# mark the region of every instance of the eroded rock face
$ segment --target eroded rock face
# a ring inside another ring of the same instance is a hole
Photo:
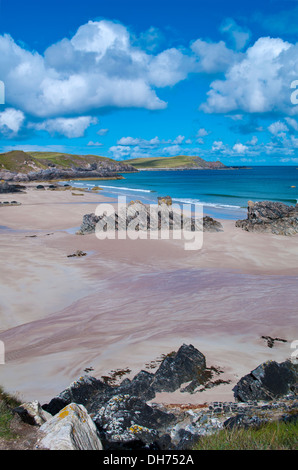
[[[247,219],[236,221],[235,226],[250,232],[270,232],[277,235],[283,235],[288,236],[298,234],[298,204],[295,206],[288,206],[282,203],[266,201],[256,202],[249,201],[248,206]]]
[[[253,400],[262,400],[269,401],[283,396],[290,392],[292,387],[294,387],[298,380],[298,367],[289,361],[278,363],[274,361],[267,361],[256,368],[247,375],[241,378],[233,390],[234,392],[235,399],[242,402]]]
[[[3,179],[7,181],[46,181],[53,180],[95,178],[110,178],[119,176],[119,173],[126,172],[136,172],[137,170],[130,165],[119,162],[108,162],[102,161],[102,162],[90,164],[83,168],[79,167],[63,168],[58,168],[51,166],[46,169],[37,169],[28,173],[16,173],[5,170],[0,172],[0,179]]]

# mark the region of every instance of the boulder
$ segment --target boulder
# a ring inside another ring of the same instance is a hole
[[[236,221],[235,226],[250,232],[270,232],[277,235],[290,236],[298,233],[298,204],[295,206],[289,206],[279,202],[264,201],[256,202],[248,201],[247,219]]]
[[[274,361],[267,361],[256,368],[247,375],[241,378],[234,388],[234,396],[237,401],[246,402],[252,400],[262,400],[267,401],[284,396],[291,392],[292,389],[298,381],[298,366],[288,361],[282,363],[278,363]]]
[[[1,182],[0,185],[0,194],[9,193],[19,193],[26,189],[25,186],[17,185],[13,184],[9,184],[6,182]]]
[[[111,398],[99,411],[93,419],[101,433],[101,438],[106,449],[111,447],[117,450],[117,444],[121,444],[121,448],[125,442],[125,448],[147,448],[157,443],[160,435],[159,431],[165,428],[177,420],[174,415],[152,407],[147,404],[140,398],[128,395],[116,395]]]
[[[36,425],[40,426],[44,424],[48,420],[53,416],[44,410],[42,408],[38,401],[31,401],[33,402],[24,403],[14,409],[14,412],[17,413],[22,420],[24,422],[31,425]]]
[[[95,425],[84,406],[71,403],[57,414],[41,426],[40,430],[43,434],[39,442],[39,447],[50,450],[102,450],[103,448]]]
[[[206,363],[205,356],[192,345],[183,344],[177,352],[172,353],[165,357],[155,374],[154,377],[153,387],[156,392],[172,392],[178,389],[182,384],[196,379],[202,374],[206,367]]]

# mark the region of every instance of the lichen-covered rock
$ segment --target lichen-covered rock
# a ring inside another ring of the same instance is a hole
[[[278,363],[274,361],[267,361],[256,368],[247,375],[241,378],[234,388],[234,396],[236,400],[244,402],[252,400],[262,400],[269,401],[276,398],[284,396],[290,392],[292,387],[297,383],[298,379],[297,366],[289,361]]]
[[[279,202],[264,201],[256,202],[249,201],[248,204],[247,219],[236,221],[235,226],[250,232],[270,232],[277,235],[291,236],[298,233],[298,204],[295,206],[289,206]]]
[[[95,425],[84,406],[71,403],[57,414],[41,426],[40,430],[43,434],[38,445],[41,447],[50,450],[102,450],[103,448]]]
[[[93,419],[101,433],[101,437],[105,445],[105,448],[114,447],[118,444],[126,443],[127,448],[133,446],[134,448],[138,442],[138,448],[145,448],[157,442],[159,438],[159,430],[167,426],[171,423],[175,421],[175,417],[170,413],[166,413],[147,404],[140,398],[127,395],[115,395],[101,408]]]
[[[158,197],[158,205],[166,204],[168,206],[172,206],[172,198],[169,196],[166,196],[162,197]]]

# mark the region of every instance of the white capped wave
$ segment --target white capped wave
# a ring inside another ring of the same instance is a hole
[[[230,205],[218,203],[215,203],[205,202],[198,199],[194,199],[188,198],[190,199],[176,198],[172,198],[173,201],[181,202],[187,204],[200,204],[204,206],[219,208],[226,208],[237,209],[241,208],[241,206],[235,205]]]
[[[138,192],[149,193],[153,191],[149,190],[148,190],[136,188],[132,188],[108,185],[103,185],[99,182],[98,184],[101,189],[102,188],[115,189],[119,191],[129,191]],[[97,184],[86,183],[84,182],[82,183],[74,182],[72,186],[86,188],[84,187],[90,188],[95,187]]]
[[[122,187],[114,186],[104,185],[100,184],[100,187],[103,188],[115,189],[123,191],[131,191],[138,192],[149,193],[152,191],[148,190],[140,189],[136,188],[132,188]]]

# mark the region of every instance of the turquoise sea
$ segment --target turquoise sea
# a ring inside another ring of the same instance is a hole
[[[121,180],[91,181],[75,180],[70,183],[74,186],[91,189],[95,186],[99,186],[104,189],[100,193],[115,199],[118,195],[126,196],[128,202],[136,199],[149,203],[156,203],[157,197],[170,195],[175,203],[189,203],[193,204],[200,203],[204,205],[204,214],[229,219],[236,219],[240,217],[246,217],[247,202],[250,200],[255,201],[265,200],[282,202],[289,205],[295,205],[298,201],[298,168],[290,166],[255,166],[257,167],[219,170],[196,170],[142,171],[130,174],[123,174],[125,179]]]

